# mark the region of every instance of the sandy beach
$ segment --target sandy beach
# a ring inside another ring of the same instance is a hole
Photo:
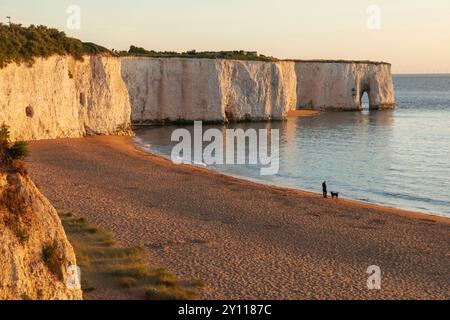
[[[309,109],[303,109],[299,110],[293,110],[289,111],[288,116],[289,117],[306,117],[315,116],[320,114],[320,111]]]
[[[450,219],[431,216],[345,200],[326,200],[315,194],[261,185],[229,177],[203,169],[175,165],[168,161],[136,149],[130,137],[90,137],[88,138],[30,142],[31,156],[27,163],[31,176],[58,210],[70,212],[110,231],[125,245],[139,245],[145,248],[152,265],[166,267],[181,277],[202,279],[208,285],[201,298],[224,299],[450,299]],[[368,291],[366,269],[373,264],[382,269],[382,290]],[[98,298],[109,298],[107,290]]]

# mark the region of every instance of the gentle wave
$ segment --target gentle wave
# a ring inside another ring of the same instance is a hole
[[[317,192],[321,192],[321,182],[326,179],[331,190],[338,191],[346,198],[437,215],[450,216],[450,129],[450,77],[403,77],[395,77],[398,108],[394,111],[342,113],[325,113],[319,116],[303,118],[292,118],[285,122],[267,124],[257,123],[231,125],[226,128],[258,129],[270,127],[280,130],[280,171],[276,176],[260,177],[258,166],[235,165],[210,166],[212,170],[254,181]],[[170,126],[138,130],[137,143],[148,151],[168,157],[174,144],[170,142],[171,132],[177,127]]]

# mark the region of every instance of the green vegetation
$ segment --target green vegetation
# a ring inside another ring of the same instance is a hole
[[[10,157],[14,160],[23,160],[29,156],[29,154],[28,143],[24,141],[18,141],[13,144],[9,149],[9,153]]]
[[[284,61],[288,61],[300,63],[329,63],[350,64],[363,64],[384,65],[390,65],[392,64],[386,62],[380,61],[360,60],[341,60],[343,59],[338,60],[328,59],[314,59],[310,60],[292,59],[289,59]]]
[[[0,127],[0,145],[4,147],[6,147],[9,143],[10,135],[10,131],[8,126],[4,124]]]
[[[181,53],[168,51],[162,52],[153,51],[153,50],[150,51],[140,47],[133,46],[132,45],[128,51],[124,51],[117,53],[121,56],[140,56],[158,58],[187,58],[210,59],[219,59],[240,60],[263,61],[271,62],[272,61],[278,61],[278,59],[271,57],[260,55],[256,52],[249,52],[241,50],[239,51],[200,52],[194,50]]]
[[[18,179],[14,175],[10,176],[0,181],[0,186],[7,186],[0,195],[0,201],[2,206],[7,210],[5,215],[3,217],[3,222],[8,229],[15,235],[20,244],[25,245],[30,236],[30,228],[28,212],[29,212],[27,201],[23,196],[19,195],[19,187],[14,184],[14,179]],[[19,171],[14,167],[6,169],[10,172],[13,171],[23,174],[27,174],[25,169],[19,169]],[[2,158],[0,154],[0,165]],[[0,170],[5,170],[0,166]]]
[[[175,52],[160,52],[133,46],[127,51],[111,51],[106,48],[90,42],[83,42],[77,39],[69,37],[63,32],[53,28],[32,25],[28,27],[24,27],[19,24],[4,25],[0,23],[0,68],[4,67],[8,64],[14,62],[18,64],[25,62],[31,64],[33,64],[35,58],[41,57],[44,58],[54,55],[70,55],[78,60],[82,60],[84,55],[93,55],[102,54],[124,56],[139,56],[159,58],[173,58],[177,57],[186,58],[215,59],[245,60],[258,61],[279,61],[276,58],[260,55],[256,52],[239,51],[199,52],[193,50],[181,53]]]
[[[93,299],[97,298],[95,294],[96,288],[107,288],[119,296],[123,295],[129,298],[160,300],[165,299],[178,300],[195,299],[199,288],[205,285],[200,281],[181,281],[165,269],[152,270],[148,268],[144,251],[141,247],[125,248],[118,245],[111,234],[98,228],[89,225],[85,219],[76,217],[70,214],[60,214],[64,228],[77,256],[77,263],[80,267],[82,272],[82,288],[87,299]]]
[[[38,26],[32,25],[28,27],[24,27],[19,24],[12,24],[10,25],[0,24],[0,69],[12,62],[20,63],[25,62],[32,64],[37,56],[45,58],[54,55],[70,55],[81,61],[84,55],[91,54],[112,54],[108,49],[92,43],[84,43],[77,39],[67,37],[65,33],[53,28],[48,28],[44,26]]]
[[[8,209],[9,213],[3,219],[3,221],[8,228],[12,231],[19,241],[19,242],[23,244],[29,239],[29,235],[26,214],[27,207],[26,202],[23,198],[19,197],[17,188],[15,184],[12,184],[12,186],[5,189],[1,195],[0,199],[3,205]],[[28,148],[25,142],[10,144],[10,132],[9,127],[5,125],[0,125],[0,172],[16,172],[24,175],[28,174],[24,165],[19,159],[25,158],[28,153]],[[9,176],[1,181],[0,182],[0,186],[10,185]]]
[[[6,161],[12,164],[16,160],[23,160],[30,155],[29,154],[28,143],[24,141],[18,141],[14,143],[10,143],[10,131],[7,125],[4,124],[0,126],[0,154],[2,154]],[[16,165],[20,165],[17,162]]]
[[[17,213],[11,212],[9,215],[4,218],[4,222],[7,227],[12,231],[21,244],[24,244],[29,238],[29,234],[27,230],[25,229],[25,225],[22,220],[21,213]]]
[[[64,267],[64,259],[59,249],[57,240],[53,242],[45,245],[42,252],[42,258],[48,269],[57,277],[62,280],[63,278],[62,268]]]

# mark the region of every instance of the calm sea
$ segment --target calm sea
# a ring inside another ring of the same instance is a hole
[[[229,165],[213,166],[209,169],[236,176],[286,187],[292,187],[321,193],[321,182],[327,180],[330,190],[339,192],[344,197],[357,200],[440,215],[450,216],[450,75],[395,76],[396,97],[398,105],[396,111],[327,113],[315,117],[303,118],[290,118],[287,122],[238,124],[232,125],[226,128],[271,128],[280,129],[280,172],[274,176],[261,176],[259,166],[241,165]],[[149,128],[137,131],[136,142],[149,151],[162,155],[169,156],[174,144],[170,142],[171,132],[178,127],[167,126]]]

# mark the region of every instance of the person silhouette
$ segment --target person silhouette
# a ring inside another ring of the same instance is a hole
[[[323,193],[323,197],[326,198],[328,197],[327,186],[327,184],[325,180],[322,185]]]

